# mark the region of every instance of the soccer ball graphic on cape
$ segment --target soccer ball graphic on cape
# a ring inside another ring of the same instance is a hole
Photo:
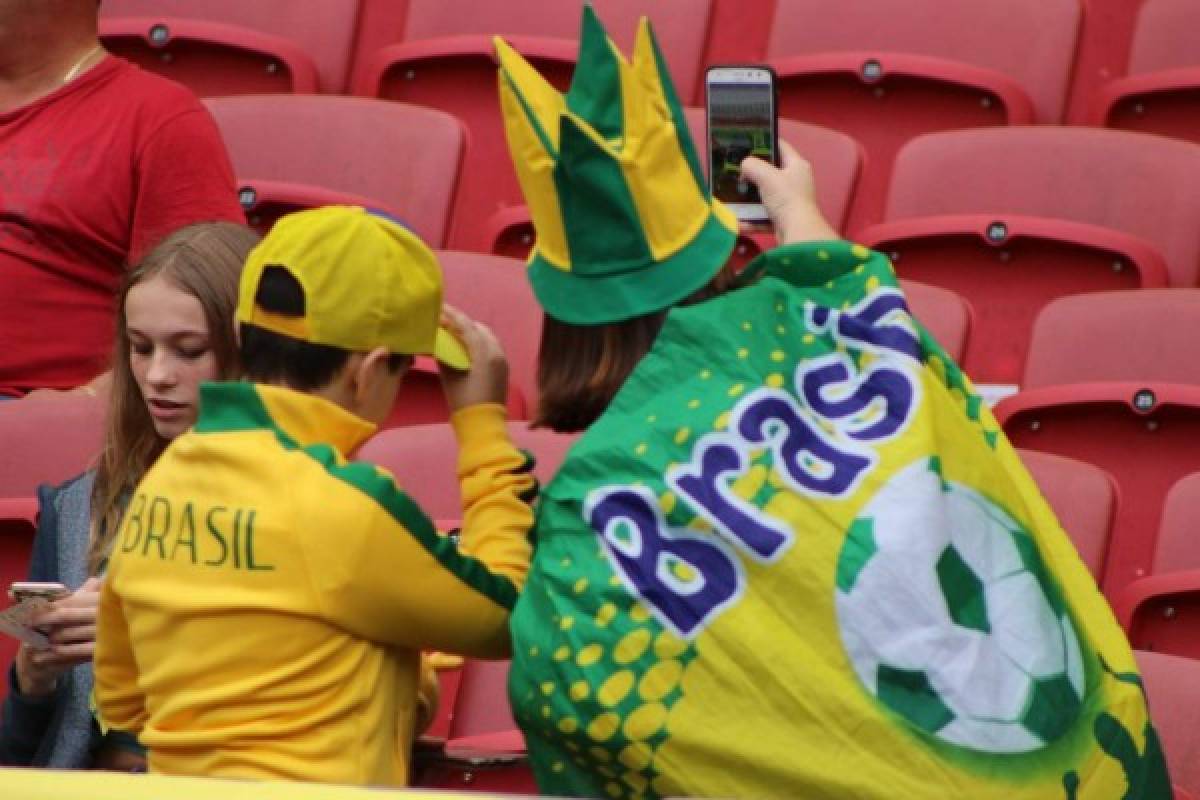
[[[1079,715],[1084,687],[1084,670],[1078,639],[1056,588],[1048,582],[1034,542],[1009,515],[973,489],[943,481],[937,459],[924,459],[901,470],[872,499],[852,525],[839,558],[835,604],[843,644],[861,682],[880,702],[921,730],[945,742],[982,753],[1013,754],[1038,750],[1066,732]]]

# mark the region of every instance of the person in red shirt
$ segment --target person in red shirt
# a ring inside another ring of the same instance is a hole
[[[20,396],[35,388],[66,389],[84,384],[106,368],[105,357],[113,336],[114,294],[124,270],[170,233],[189,224],[204,221],[243,221],[230,162],[215,122],[190,90],[105,53],[97,38],[97,0],[0,0],[0,396]]]

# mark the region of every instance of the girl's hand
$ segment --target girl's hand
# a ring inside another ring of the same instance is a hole
[[[36,648],[23,644],[18,651],[17,660],[18,687],[23,695],[44,696],[53,692],[60,677],[73,666],[92,661],[95,645],[97,613],[102,580],[93,576],[72,594],[51,604],[49,609],[33,619],[34,624],[46,633],[51,642],[47,648]]]

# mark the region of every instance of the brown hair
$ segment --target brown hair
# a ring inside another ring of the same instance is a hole
[[[108,554],[129,496],[168,443],[156,432],[144,400],[131,371],[129,357],[130,347],[125,306],[130,289],[158,275],[196,298],[203,308],[211,347],[222,380],[239,375],[238,352],[233,320],[237,299],[239,277],[244,260],[259,238],[250,228],[229,222],[191,224],[167,237],[136,266],[126,274],[117,297],[117,322],[105,437],[97,468],[91,499],[91,525],[88,558],[89,574],[97,574]]]
[[[537,376],[539,403],[533,422],[533,427],[545,427],[560,433],[583,431],[602,415],[634,369],[651,348],[666,319],[669,308],[658,311],[618,322],[585,326],[569,324],[545,314],[539,350]],[[681,306],[696,304],[720,295],[732,288],[735,276],[733,269],[727,264],[716,275],[711,282],[681,302]]]

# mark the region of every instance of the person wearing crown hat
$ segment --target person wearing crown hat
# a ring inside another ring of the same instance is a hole
[[[742,165],[742,177],[757,184],[782,244],[735,275],[727,265],[737,226],[706,186],[661,54],[645,19],[628,62],[585,5],[579,59],[569,92],[560,95],[506,43],[498,39],[499,88],[509,146],[537,234],[526,274],[545,312],[536,421],[560,431],[584,431],[539,499],[530,576],[513,613],[510,699],[541,791],[562,796],[653,798],[670,796],[916,798],[1169,798],[1170,784],[1128,643],[1058,522],[965,375],[911,315],[886,257],[840,239],[818,212],[809,165],[784,145],[782,169],[750,157]]]
[[[508,616],[528,568],[533,464],[512,445],[505,422],[507,365],[491,331],[442,304],[442,272],[431,250],[391,218],[356,207],[329,207],[290,214],[252,251],[243,270],[237,309],[241,359],[248,382],[203,384],[196,426],[175,440],[132,494],[113,552],[100,602],[95,671],[99,717],[112,728],[137,734],[148,753],[150,771],[174,774],[398,786],[408,781],[408,755],[433,678],[420,668],[422,650],[498,659],[509,654]],[[465,511],[459,544],[445,537],[382,468],[346,460],[389,414],[416,355],[437,358],[460,449],[458,469]]]

